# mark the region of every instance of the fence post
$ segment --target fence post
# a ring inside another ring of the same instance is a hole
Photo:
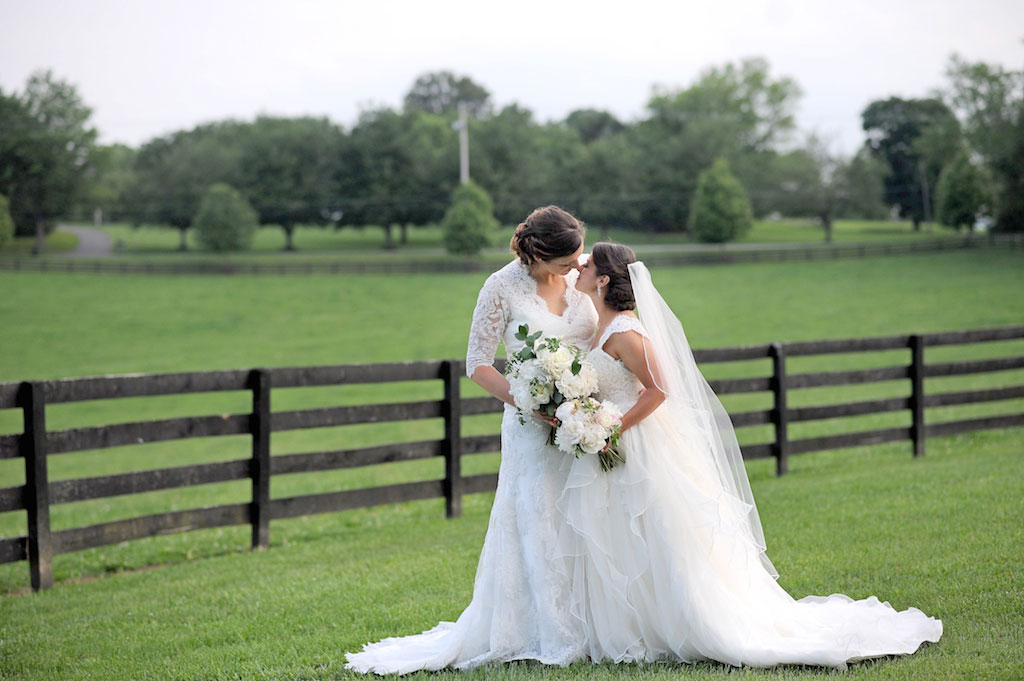
[[[446,518],[461,517],[463,481],[461,474],[461,409],[460,382],[463,364],[457,360],[446,360],[442,365],[444,384],[444,405],[443,412],[445,423],[444,453],[445,459],[445,478]]]
[[[773,418],[775,429],[775,440],[772,446],[773,454],[776,460],[776,470],[777,476],[781,476],[788,472],[788,429],[787,406],[786,367],[784,348],[782,343],[776,342],[771,344],[770,355],[772,357],[773,369],[772,387],[774,399]]]
[[[45,397],[43,383],[25,382],[21,384],[19,395],[24,416],[24,431],[21,439],[22,453],[25,460],[26,504],[28,522],[27,547],[30,571],[30,581],[33,592],[53,587],[52,559],[53,547],[50,526],[46,440],[45,409]]]
[[[251,523],[252,529],[251,548],[269,548],[270,498],[270,428],[271,422],[270,395],[270,372],[265,369],[253,369],[250,373],[249,382],[253,395],[253,410],[251,415],[252,453],[250,472],[252,483]]]
[[[926,431],[924,419],[924,338],[921,334],[910,335],[910,344],[912,355],[910,368],[912,424],[911,433],[913,444],[913,457],[919,457],[925,455],[925,447]]]

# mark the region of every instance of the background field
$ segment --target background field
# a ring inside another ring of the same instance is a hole
[[[270,552],[249,555],[247,528],[204,531],[135,542],[56,557],[55,576],[61,583],[49,594],[0,598],[0,668],[15,678],[90,678],[165,678],[168,667],[184,678],[334,678],[342,652],[370,638],[416,631],[458,614],[468,597],[491,496],[469,497],[465,519],[445,522],[439,501],[273,522]],[[788,477],[775,480],[770,461],[748,463],[773,557],[790,593],[876,594],[899,607],[917,605],[947,621],[947,637],[920,657],[858,667],[860,678],[1004,678],[1019,667],[1014,651],[1024,639],[1020,560],[1010,558],[1021,546],[1021,437],[1018,429],[931,440],[925,460],[911,460],[909,443],[794,457]],[[304,277],[163,277],[0,273],[0,381],[111,373],[178,371],[462,357],[473,304],[485,274]],[[654,280],[684,323],[693,347],[894,334],[1013,324],[1024,322],[1024,252],[980,250],[859,260],[655,269]],[[50,462],[51,480],[247,456],[248,438],[211,438],[56,456]],[[47,413],[50,428],[249,410],[247,394],[227,394],[54,405]],[[249,487],[244,482],[61,505],[53,509],[54,529],[163,511],[247,500]],[[273,454],[441,436],[439,421],[322,429],[274,435]],[[441,476],[440,460],[274,479],[272,497]],[[440,384],[276,390],[274,408],[440,397]],[[791,395],[791,406],[908,394],[907,381],[800,391]],[[906,362],[907,352],[794,359],[790,372]],[[794,426],[792,437],[910,423],[908,413]],[[1024,342],[929,349],[927,362],[1023,354]],[[1021,384],[1024,370],[983,376],[928,380],[928,391]],[[986,414],[1021,412],[1024,400],[927,411],[928,422]],[[768,373],[768,361],[706,366],[708,378]],[[0,590],[17,595],[27,585],[27,565],[0,565]],[[680,673],[670,669],[602,667],[598,675],[645,678]],[[730,411],[769,406],[767,394],[722,398]],[[0,487],[23,483],[21,461],[0,461]],[[0,537],[24,534],[25,515],[0,513]],[[474,673],[479,678],[536,676],[529,664]],[[495,454],[467,458],[465,474],[497,469]],[[465,432],[495,432],[496,420],[488,416],[466,419]],[[0,433],[19,430],[20,412],[0,411]],[[95,581],[103,575],[157,564],[173,566]],[[741,442],[768,439],[767,428],[742,429]],[[590,678],[589,670],[572,667],[561,678]],[[695,673],[716,677],[725,670],[708,666]],[[37,658],[31,650],[57,651]],[[131,644],[114,651],[114,640]]]

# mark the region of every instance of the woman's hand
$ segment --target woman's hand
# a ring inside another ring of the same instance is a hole
[[[543,421],[548,425],[553,428],[558,426],[560,422],[555,416],[548,414],[537,409],[534,413],[535,418],[537,418]]]

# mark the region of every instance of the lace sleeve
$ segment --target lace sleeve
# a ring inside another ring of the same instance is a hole
[[[500,285],[496,276],[492,274],[481,288],[473,315],[468,344],[466,359],[466,374],[471,377],[476,369],[481,366],[489,366],[493,364],[496,352],[509,321],[509,311],[507,302],[503,298]]]

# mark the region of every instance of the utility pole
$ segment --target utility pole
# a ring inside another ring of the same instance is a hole
[[[460,154],[460,181],[463,185],[468,182],[470,178],[469,173],[469,154],[468,123],[467,106],[463,101],[458,104],[459,117],[457,128],[459,132]]]

